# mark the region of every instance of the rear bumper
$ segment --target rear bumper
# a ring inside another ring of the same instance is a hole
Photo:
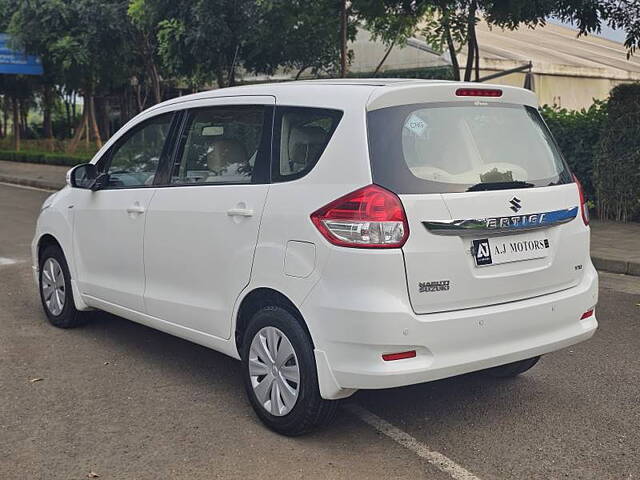
[[[589,261],[581,283],[569,289],[540,297],[498,305],[441,313],[417,315],[411,311],[410,307],[382,312],[370,310],[360,311],[338,309],[326,304],[310,307],[311,299],[305,306],[322,319],[321,331],[316,340],[316,356],[323,398],[340,398],[357,389],[374,389],[396,387],[435,380],[512,362],[551,352],[587,340],[594,334],[598,324],[595,315],[580,321],[581,315],[597,303],[598,287],[597,273]],[[418,353],[415,358],[386,362],[382,360],[381,354],[414,350]],[[396,307],[406,302],[395,302]]]

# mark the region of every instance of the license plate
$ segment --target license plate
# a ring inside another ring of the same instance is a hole
[[[543,234],[524,234],[508,236],[479,239],[472,240],[471,249],[476,266],[480,267],[519,261],[528,260],[546,257],[549,253],[550,249],[550,243],[548,238]]]

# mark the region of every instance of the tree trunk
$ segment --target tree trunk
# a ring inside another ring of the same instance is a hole
[[[72,122],[74,121],[77,115],[77,94],[74,90],[72,93]]]
[[[159,71],[153,57],[154,47],[151,42],[149,34],[144,34],[144,38],[140,39],[143,44],[143,54],[146,66],[146,70],[150,80],[154,104],[162,102],[162,96]]]
[[[377,66],[373,74],[374,78],[377,75],[384,63],[387,59],[396,43],[396,39],[394,39],[389,46],[386,51],[383,57]]]
[[[162,94],[161,89],[160,78],[157,67],[151,59],[149,69],[150,78],[152,86],[152,90],[155,104],[162,102]]]
[[[20,102],[20,123],[22,131],[22,138],[26,138],[28,133],[28,104],[26,99]]]
[[[72,139],[67,149],[69,153],[74,153],[77,149],[79,143],[82,138],[86,128],[86,121],[88,114],[87,98],[85,96],[85,101],[83,105],[83,111],[82,116],[77,126]]]
[[[235,73],[237,57],[239,49],[239,45],[236,45],[236,46],[230,67],[228,73],[227,77],[228,79],[228,86],[234,86],[236,83],[235,77]]]
[[[456,50],[455,45],[452,38],[450,30],[448,23],[445,27],[445,36],[451,60],[454,80],[459,81],[460,79],[460,69]]]
[[[64,99],[66,118],[66,127],[67,133],[66,137],[71,137],[72,122],[71,115],[71,107],[70,100],[67,98]]]
[[[340,77],[346,77],[347,69],[347,0],[341,0],[340,9],[340,17],[341,21],[340,26]]]
[[[19,108],[19,101],[16,97],[12,97],[12,102],[13,124],[13,147],[15,151],[20,151],[20,130],[19,119],[20,115]]]
[[[95,105],[94,98],[92,95],[89,99],[89,119],[88,119],[91,131],[91,135],[92,134],[96,142],[98,148],[101,148],[103,144],[102,141],[97,122],[95,112]]]
[[[83,129],[85,133],[84,137],[85,139],[85,149],[87,150],[89,149],[90,141],[90,136],[91,132],[90,127],[90,104],[87,104],[87,113],[85,117],[84,118],[84,122]]]
[[[140,113],[143,109],[143,103],[141,93],[141,86],[139,82],[134,88],[135,88],[136,98],[137,108],[137,112]]]
[[[295,80],[298,80],[302,73],[310,67],[308,66],[302,66],[304,67],[300,68],[295,77]]]
[[[8,96],[5,95],[3,101],[3,122],[4,126],[3,131],[3,137],[7,137],[8,136],[9,122],[9,100]]]
[[[94,97],[95,115],[98,121],[98,128],[102,139],[106,139],[110,137],[110,124],[108,112],[108,103],[106,97],[101,96],[101,97]]]
[[[470,81],[474,64],[475,46],[475,24],[476,6],[476,2],[473,0],[469,6],[467,32],[467,59],[465,68],[464,81]]]
[[[51,110],[52,112],[52,90],[50,85],[45,85],[43,91],[43,129],[45,138],[51,140],[53,136],[52,119]]]
[[[479,82],[480,76],[479,59],[480,61],[479,47],[477,39],[477,37],[475,34],[475,26],[474,29],[474,41],[475,63],[475,82]]]

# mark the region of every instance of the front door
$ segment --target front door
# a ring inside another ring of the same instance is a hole
[[[159,162],[164,150],[172,119],[172,114],[165,114],[143,122],[121,137],[98,162],[98,170],[109,174],[109,185],[102,190],[96,191],[77,189],[73,191],[74,233],[74,252],[79,288],[82,294],[122,307],[144,313],[143,293],[144,289],[143,238],[146,215],[150,202],[155,192],[153,185]]]
[[[145,303],[149,314],[162,320],[220,338],[229,339],[233,307],[238,295],[249,282],[260,221],[269,186],[267,182],[273,103],[272,97],[241,97],[237,99],[216,100],[217,105],[189,109],[175,155],[168,185],[158,189],[151,202],[146,221],[144,252],[146,275]]]

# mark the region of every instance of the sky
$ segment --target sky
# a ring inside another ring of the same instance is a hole
[[[617,29],[613,29],[609,26],[603,25],[602,30],[599,34],[593,34],[611,40],[623,43],[626,37],[625,32],[621,30]],[[550,18],[548,21],[555,24],[562,25],[573,28],[571,23],[562,22],[558,20]]]

